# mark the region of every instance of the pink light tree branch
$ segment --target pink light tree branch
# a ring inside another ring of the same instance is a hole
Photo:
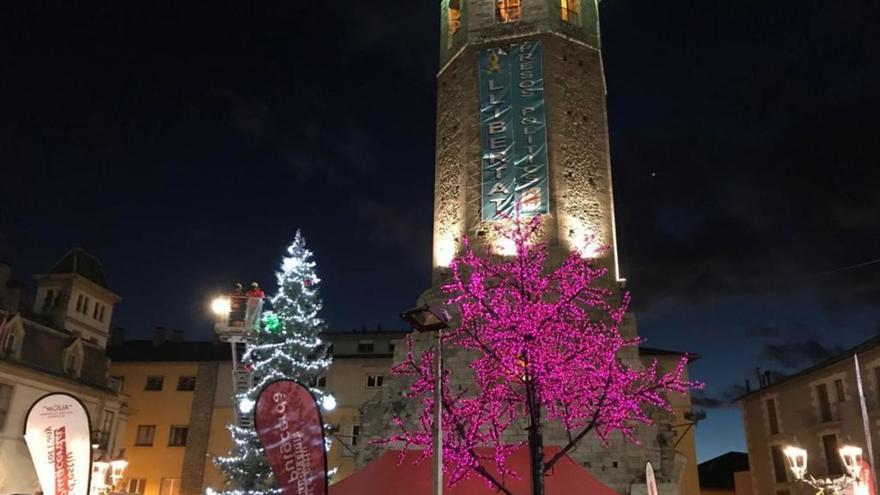
[[[497,257],[490,249],[486,256],[478,256],[466,239],[464,253],[451,262],[452,278],[442,289],[448,296],[447,304],[460,314],[460,325],[443,332],[444,346],[471,350],[475,357],[470,366],[474,379],[473,388],[453,392],[448,371],[441,377],[444,472],[451,486],[474,473],[484,479],[492,487],[510,495],[502,478],[519,476],[506,465],[510,455],[525,444],[529,447],[533,495],[543,495],[544,477],[556,463],[590,433],[594,433],[605,443],[612,432],[619,432],[635,443],[635,426],[651,423],[651,408],[670,409],[665,395],[670,392],[685,393],[697,384],[683,379],[688,359],[684,356],[673,371],[661,374],[655,362],[643,369],[629,368],[618,359],[622,350],[639,345],[640,339],[624,339],[619,332],[629,301],[629,294],[619,295],[599,282],[607,272],[573,251],[556,269],[548,270],[546,245],[531,242],[541,224],[537,217],[527,221],[515,220],[501,232],[517,246],[514,257]],[[384,440],[424,449],[420,461],[432,456],[434,389],[437,385],[433,349],[416,356],[410,339],[406,358],[392,369],[394,373],[413,378],[407,396],[421,399],[423,408],[416,430],[408,431],[400,419],[395,420],[400,432]],[[544,462],[542,425],[550,421],[560,423],[568,433],[568,441],[556,455]],[[522,418],[528,423],[528,439],[522,443],[505,442],[505,434]],[[499,476],[494,476],[481,466],[481,461],[493,461]],[[490,447],[492,454],[488,459],[479,449]]]

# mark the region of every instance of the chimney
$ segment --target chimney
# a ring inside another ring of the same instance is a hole
[[[155,328],[153,339],[153,346],[156,347],[161,345],[165,343],[168,339],[168,332],[166,327],[162,326],[159,326]]]
[[[180,329],[172,329],[171,333],[168,337],[169,342],[179,343],[184,341],[184,331]]]

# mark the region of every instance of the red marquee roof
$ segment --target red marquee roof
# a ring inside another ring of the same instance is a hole
[[[388,451],[353,475],[330,487],[330,495],[389,495],[396,494],[419,495],[432,495],[432,486],[431,462],[429,458],[416,466],[412,464],[422,453],[417,451],[409,451],[401,464],[399,450]],[[619,495],[600,482],[568,456],[564,456],[555,466],[551,474],[546,478],[546,495]],[[509,466],[523,478],[517,479],[506,479],[506,486],[515,495],[528,495],[530,491],[529,486],[529,464],[527,448],[522,448],[509,459]],[[477,476],[473,475],[452,488],[444,487],[444,495],[485,495],[498,493]],[[549,458],[559,451],[559,447],[545,447],[545,457]],[[494,476],[496,472],[492,463],[487,463],[486,467]]]

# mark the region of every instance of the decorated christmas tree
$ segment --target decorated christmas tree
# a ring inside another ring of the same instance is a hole
[[[325,410],[335,408],[335,399],[317,387],[318,378],[325,375],[331,361],[319,336],[325,325],[319,316],[322,305],[318,292],[319,282],[311,252],[307,249],[302,234],[298,231],[282,262],[280,271],[276,273],[278,292],[270,299],[272,310],[264,312],[260,332],[253,344],[249,345],[241,363],[253,373],[253,385],[246,393],[235,396],[235,405],[241,413],[251,414],[260,391],[267,384],[280,379],[290,379],[308,386]],[[255,429],[229,425],[234,443],[230,456],[216,458],[215,463],[225,474],[229,490],[220,493],[228,495],[280,493],[256,433]]]

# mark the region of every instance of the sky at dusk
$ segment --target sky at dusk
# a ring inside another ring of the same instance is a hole
[[[0,10],[0,253],[22,280],[47,270],[73,245],[100,256],[112,288],[123,297],[113,320],[133,337],[147,337],[157,325],[184,329],[189,339],[211,338],[206,301],[234,281],[273,283],[273,272],[296,229],[302,229],[319,262],[326,319],[333,329],[403,329],[396,315],[430,285],[438,2],[399,0],[385,2],[285,2],[178,2],[171,8],[131,4],[85,9],[71,3],[23,2]],[[731,402],[754,367],[780,374],[792,373],[880,332],[880,169],[877,158],[880,70],[877,2],[867,0],[722,2],[606,0],[600,5],[619,243],[622,263],[646,345],[698,353],[690,375],[707,383],[695,399],[709,414],[696,430],[700,460],[745,447],[741,416]]]

